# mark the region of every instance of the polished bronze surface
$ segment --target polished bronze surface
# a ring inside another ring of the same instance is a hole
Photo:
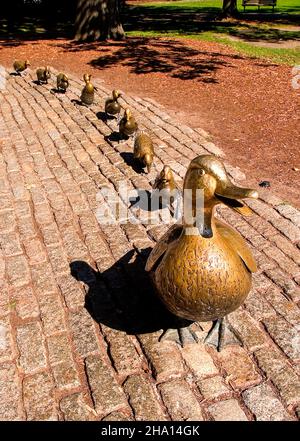
[[[173,173],[171,169],[168,165],[165,165],[154,181],[153,186],[154,191],[153,196],[157,196],[155,191],[159,191],[160,202],[164,204],[173,204],[175,199],[180,198],[181,191],[178,186],[174,178]]]
[[[82,103],[86,105],[90,105],[93,104],[94,100],[94,87],[90,80],[91,78],[91,74],[84,74],[83,78],[85,82],[85,85],[82,91],[81,96],[80,98]]]
[[[118,99],[121,95],[121,93],[117,90],[113,90],[112,93],[112,97],[108,98],[105,103],[105,112],[109,115],[117,115],[120,113],[121,109],[121,107],[118,101]]]
[[[47,84],[48,83],[48,79],[52,78],[51,77],[50,67],[47,66],[43,68],[39,68],[36,70],[37,80],[39,83],[43,83]]]
[[[135,159],[139,160],[142,165],[143,166],[147,168],[148,173],[150,172],[153,161],[154,155],[154,149],[152,141],[149,135],[143,132],[141,132],[137,134],[134,144],[134,152],[133,154]]]
[[[137,122],[135,120],[129,108],[127,108],[124,113],[124,115],[119,124],[119,133],[123,136],[130,136],[134,135],[138,128]]]
[[[247,216],[251,211],[240,201],[246,197],[257,198],[258,194],[254,190],[237,187],[231,182],[221,161],[213,155],[202,155],[191,161],[184,180],[184,210],[183,223],[179,225],[173,225],[152,250],[146,265],[146,270],[151,272],[154,284],[160,297],[170,311],[181,318],[200,321],[208,321],[220,319],[236,309],[242,304],[251,288],[251,273],[257,270],[256,264],[248,247],[242,237],[228,225],[214,217],[214,209],[216,205],[222,203]],[[203,205],[199,204],[196,189],[203,190]],[[191,189],[189,193],[185,193],[187,189]]]
[[[176,189],[177,187],[171,168],[167,165],[166,164],[156,178],[154,183],[153,186],[154,189],[163,190],[167,189],[171,191]]]
[[[13,67],[16,72],[19,73],[23,71],[29,66],[30,66],[30,62],[27,60],[23,61],[19,60],[15,60],[13,64]]]
[[[67,89],[69,85],[69,81],[67,75],[63,73],[59,73],[57,76],[57,89],[65,92]]]

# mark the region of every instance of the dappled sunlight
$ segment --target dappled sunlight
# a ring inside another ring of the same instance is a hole
[[[164,73],[176,78],[184,80],[195,79],[202,81],[206,81],[213,78],[217,81],[214,77],[214,72],[221,68],[227,68],[231,67],[230,60],[231,56],[213,52],[211,53],[192,49],[180,41],[176,40],[143,39],[133,38],[128,40],[122,47],[109,54],[101,56],[95,59],[91,60],[90,64],[94,67],[102,69],[107,69],[114,65],[120,65],[129,67],[131,71],[136,74],[144,74],[157,72]]]

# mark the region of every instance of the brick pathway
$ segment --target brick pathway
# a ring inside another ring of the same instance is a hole
[[[300,215],[298,211],[271,194],[268,190],[261,190],[260,200],[248,202],[254,211],[253,217],[243,218],[227,209],[221,209],[218,213],[247,239],[259,264],[259,272],[254,275],[252,291],[244,305],[230,316],[230,322],[243,341],[244,347],[230,347],[219,353],[200,344],[190,344],[183,349],[170,342],[158,343],[157,339],[162,322],[143,268],[146,257],[145,249],[152,247],[168,226],[139,224],[99,225],[94,214],[102,200],[96,201],[96,193],[105,185],[116,189],[119,182],[126,180],[130,188],[150,188],[148,176],[138,174],[128,163],[128,153],[132,151],[132,141],[119,143],[106,139],[116,127],[115,121],[104,122],[96,116],[109,92],[101,82],[96,83],[98,104],[89,109],[73,104],[70,99],[78,98],[83,83],[72,77],[72,87],[66,96],[50,94],[51,86],[35,86],[29,73],[24,78],[8,77],[5,89],[1,92],[0,143],[0,419],[9,420],[211,420],[296,420],[300,415],[300,339],[299,335],[300,251]],[[172,120],[161,106],[151,100],[125,96],[124,101],[133,109],[140,126],[153,135],[157,157],[150,179],[160,170],[163,162],[171,166],[178,180],[182,178],[191,159],[200,154],[210,152],[222,155],[221,151],[204,137],[202,130],[193,130]],[[234,180],[244,179],[243,173],[227,164],[227,169]]]

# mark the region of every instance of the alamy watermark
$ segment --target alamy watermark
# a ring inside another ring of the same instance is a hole
[[[149,191],[144,189],[131,189],[126,181],[121,181],[116,189],[113,187],[104,187],[96,194],[97,205],[96,216],[99,224],[113,225],[118,224],[141,224],[148,225],[171,224],[183,220],[188,227],[187,233],[192,235],[201,234],[204,224],[203,220],[204,204],[203,190],[199,189],[195,191],[188,189],[184,189],[184,199],[181,192],[177,189],[171,191],[166,189]]]
[[[291,72],[293,77],[291,81],[292,87],[294,90],[300,89],[300,65],[298,65],[293,67]]]

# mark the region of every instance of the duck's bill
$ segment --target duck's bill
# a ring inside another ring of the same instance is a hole
[[[215,193],[216,198],[218,199],[227,206],[232,209],[245,216],[249,216],[253,213],[251,209],[242,202],[242,200],[248,198],[252,198],[257,199],[258,195],[257,191],[250,189],[232,186],[233,187],[227,187]]]

